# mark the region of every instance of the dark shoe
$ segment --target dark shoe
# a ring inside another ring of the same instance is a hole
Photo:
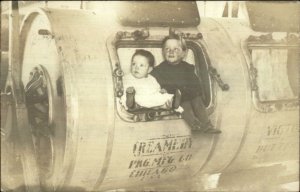
[[[203,128],[202,130],[201,127],[198,125],[195,124],[191,126],[191,129],[192,131],[203,132]]]
[[[132,87],[130,87],[126,89],[126,106],[130,109],[134,108],[135,104],[135,97],[134,99],[135,93],[135,89]]]
[[[201,122],[200,122],[197,120],[195,120],[191,126],[191,130],[194,131],[200,132],[204,132],[203,126],[201,126]]]
[[[214,128],[214,127],[210,121],[207,123],[206,124],[203,131],[204,133],[213,134],[219,134],[222,132],[219,130]]]
[[[172,105],[173,109],[177,109],[180,105],[181,101],[181,93],[179,89],[178,88],[175,92],[174,98],[173,101],[173,107]]]
[[[204,133],[213,134],[219,134],[222,132],[220,130],[212,128],[208,128],[210,129],[206,129],[204,132]]]

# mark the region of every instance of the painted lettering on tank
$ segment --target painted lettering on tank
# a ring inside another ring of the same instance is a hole
[[[299,142],[299,125],[295,124],[278,124],[274,125],[270,125],[266,128],[265,135],[261,139],[256,149],[252,158],[254,160],[258,163],[271,161],[278,160],[283,160],[289,158],[293,158],[297,154]]]
[[[170,166],[157,167],[153,168],[149,168],[137,170],[134,170],[130,173],[129,178],[141,178],[139,179],[144,180],[146,178],[152,179],[159,178],[164,174],[168,174],[174,172],[176,169],[176,165],[168,165]]]
[[[192,139],[189,137],[183,136],[179,136],[181,137],[163,138],[158,138],[141,141],[136,142],[133,147],[133,152],[134,156],[142,156],[153,155],[163,153],[175,152],[179,152],[186,149],[191,148],[192,144]]]
[[[133,146],[133,152],[134,158],[129,163],[128,168],[130,171],[129,178],[133,178],[141,180],[150,179],[158,179],[165,175],[173,173],[177,168],[186,165],[186,163],[192,159],[192,154],[190,150],[192,146],[192,140],[190,136],[167,136],[160,138],[153,138],[145,140],[137,141]]]
[[[265,136],[269,137],[280,136],[285,136],[292,135],[292,137],[295,133],[299,132],[299,125],[285,124],[287,125],[280,125],[268,126],[267,129],[267,135]]]

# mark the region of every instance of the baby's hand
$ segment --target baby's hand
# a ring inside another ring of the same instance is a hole
[[[161,88],[160,93],[164,94],[168,92],[164,89],[162,89]]]
[[[135,91],[134,87],[129,87],[126,89],[126,93],[127,93],[131,94],[135,92]]]

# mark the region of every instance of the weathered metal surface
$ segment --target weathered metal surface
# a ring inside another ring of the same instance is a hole
[[[249,18],[251,25],[252,29],[256,31],[269,32],[299,32],[300,28],[300,3],[297,1],[284,1],[278,2],[272,1],[266,2],[250,1],[245,3],[248,11]]]
[[[109,91],[112,84],[110,73],[101,73],[110,70],[110,66],[104,63],[103,55],[98,53],[105,53],[105,45],[101,45],[102,38],[101,33],[100,26],[95,25],[98,18],[89,13],[78,11],[65,12],[64,10],[57,11],[48,10],[46,14],[40,13],[32,13],[24,22],[24,26],[21,37],[23,40],[23,81],[25,86],[29,80],[30,71],[34,66],[41,65],[48,70],[53,91],[52,113],[53,115],[51,125],[54,131],[54,163],[53,174],[51,178],[45,181],[49,188],[60,186],[83,186],[87,189],[93,187],[103,166],[102,166],[105,156],[105,150],[107,142],[108,129],[112,128],[113,120],[113,93]],[[78,26],[78,21],[83,21],[90,26],[89,30],[75,30]],[[47,30],[53,35],[38,35],[39,29]],[[57,89],[62,86],[62,93]],[[65,19],[65,21],[60,20],[62,15]],[[90,83],[91,78],[94,83]],[[68,25],[64,25],[67,21]]]
[[[200,24],[200,18],[198,10],[195,1],[180,2],[180,1],[150,2],[124,2],[126,1],[120,3],[113,9],[117,10],[118,18],[120,21],[120,23],[126,26],[145,27],[145,26],[152,27],[163,27],[163,26],[167,27],[171,26],[176,27],[191,27],[196,26]],[[166,13],[164,17],[160,17],[162,12]],[[151,9],[148,8],[151,7]]]
[[[298,160],[299,126],[298,118],[299,119],[299,102],[293,102],[295,97],[297,98],[297,93],[290,97],[282,103],[279,98],[272,102],[276,110],[275,111],[261,111],[256,105],[258,101],[255,92],[252,88],[248,87],[251,91],[247,93],[247,105],[243,105],[243,108],[249,104],[247,112],[245,128],[242,141],[237,152],[231,162],[224,171],[232,171],[240,169],[242,167],[248,167],[265,166],[290,160]],[[245,78],[249,81],[247,86],[250,86],[254,80],[251,76],[251,65],[252,61],[250,49],[247,45],[247,38],[251,35],[264,35],[264,33],[257,33],[251,30],[241,23],[241,25],[231,20],[226,20],[220,19],[218,24],[222,24],[222,29],[227,30],[226,35],[230,38],[233,43],[235,48],[238,52],[242,53],[240,57],[242,63],[245,68]],[[294,79],[289,84],[289,86],[293,87],[293,81],[299,79],[298,75],[287,73],[283,70],[278,70],[281,74],[282,81],[286,81],[290,78]],[[279,65],[292,65],[288,67],[288,69],[293,68],[297,65],[297,60],[289,61],[291,58],[279,61],[283,62]],[[290,50],[290,43],[286,43],[280,50]],[[276,50],[281,43],[274,43],[270,48],[271,49]],[[272,97],[276,97],[278,90],[271,92]],[[276,63],[272,62],[271,66],[274,68]],[[266,84],[261,84],[258,86],[269,86]],[[215,37],[210,32],[211,38]],[[291,101],[294,106],[290,106]],[[280,78],[278,75],[274,78]],[[297,49],[299,52],[299,44]],[[263,57],[258,58],[263,60]]]
[[[31,68],[42,65],[49,73],[53,101],[49,106],[49,111],[53,116],[49,126],[53,129],[54,166],[51,175],[43,181],[48,189],[75,187],[89,191],[142,185],[181,178],[188,178],[206,173],[217,173],[248,169],[289,160],[293,161],[298,159],[294,144],[299,141],[298,133],[298,104],[294,110],[280,110],[275,113],[262,113],[254,107],[253,96],[249,51],[245,43],[249,36],[256,33],[240,20],[226,20],[202,19],[201,24],[198,28],[179,28],[178,30],[193,34],[202,33],[203,39],[196,41],[206,52],[211,64],[231,88],[227,91],[223,92],[211,78],[209,111],[210,118],[215,126],[222,130],[222,134],[215,136],[191,132],[186,123],[180,118],[143,122],[132,122],[124,121],[117,96],[113,74],[118,65],[125,68],[126,61],[119,61],[117,47],[113,39],[120,30],[133,32],[139,28],[125,27],[118,23],[111,10],[104,6],[102,11],[59,10],[47,9],[30,13],[24,21],[21,33],[22,71],[22,80],[25,86],[29,83]],[[157,49],[161,40],[170,32],[168,27],[149,28],[149,36],[142,42],[145,49]],[[132,46],[138,48],[139,43],[129,37],[126,41]],[[144,46],[144,42],[149,43],[148,47]],[[82,27],[77,23],[86,23]],[[281,147],[286,145],[291,147]]]

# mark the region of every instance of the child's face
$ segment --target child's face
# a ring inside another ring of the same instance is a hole
[[[136,78],[142,78],[146,77],[151,70],[153,68],[149,66],[149,64],[148,59],[145,57],[140,55],[136,55],[132,60],[131,67],[131,74]]]
[[[175,39],[170,39],[166,41],[163,49],[163,53],[165,60],[167,60],[170,64],[174,64],[175,65],[179,63],[184,57],[184,53],[185,53],[182,48],[180,41]]]

